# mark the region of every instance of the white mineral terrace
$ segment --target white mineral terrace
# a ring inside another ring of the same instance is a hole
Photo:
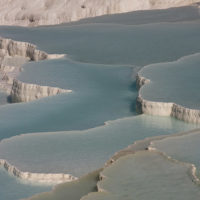
[[[200,110],[192,109],[187,108],[172,102],[159,102],[151,101],[144,99],[140,93],[140,91],[137,100],[137,110],[140,112],[151,115],[166,116],[171,116],[183,121],[191,123],[200,123]],[[144,84],[147,84],[151,81],[141,76],[139,71],[137,78],[137,88],[141,88]]]
[[[139,10],[164,9],[172,7],[176,7],[189,5],[200,1],[198,0],[91,0],[36,0],[30,4],[30,0],[0,0],[0,25],[11,25],[30,26],[47,25],[58,24],[66,22],[76,21],[85,18],[99,16],[109,14],[121,13]]]
[[[106,163],[104,167],[100,172],[99,175],[99,179],[97,183],[97,193],[101,193],[101,192],[105,193],[110,192],[105,190],[105,189],[101,187],[101,182],[108,178],[104,175],[104,171],[108,168],[114,164],[121,158],[123,158],[128,155],[135,155],[141,152],[153,152],[163,157],[169,161],[170,162],[182,165],[188,166],[188,174],[192,180],[195,184],[199,185],[200,181],[199,177],[197,175],[197,169],[195,165],[191,163],[188,163],[182,162],[173,158],[172,158],[163,152],[161,152],[155,148],[150,147],[154,141],[164,140],[162,139],[170,138],[192,134],[199,133],[200,129],[196,129],[190,131],[177,133],[172,135],[168,135],[156,136],[137,141],[130,145],[126,148],[115,153]],[[91,199],[87,197],[91,194],[96,194],[94,193],[90,193],[87,195],[82,197],[81,200]]]
[[[6,161],[0,159],[0,166],[3,166],[9,173],[22,180],[27,181],[33,183],[48,184],[50,185],[55,184],[59,184],[65,182],[69,182],[77,179],[77,178],[69,174],[58,173],[52,174],[54,173],[39,173],[23,172],[16,168]]]
[[[34,100],[45,97],[56,95],[62,93],[66,93],[73,92],[70,90],[62,89],[54,87],[42,86],[34,84],[24,83],[16,79],[17,76],[20,72],[22,70],[21,65],[15,66],[11,66],[7,63],[9,59],[24,59],[24,63],[28,61],[28,60],[33,61],[37,61],[47,59],[58,59],[63,57],[65,55],[61,55],[55,54],[49,55],[43,51],[37,50],[35,46],[29,43],[23,42],[19,42],[8,39],[0,38],[0,73],[1,77],[0,84],[0,88],[9,94],[12,102],[26,102]]]

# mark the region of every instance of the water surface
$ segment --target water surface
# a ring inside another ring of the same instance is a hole
[[[115,152],[119,151],[138,140],[145,139],[143,138],[159,135],[163,135],[190,130],[199,126],[185,123],[169,117],[156,117],[144,115],[139,115],[141,116],[127,118],[110,122],[108,125],[95,128],[83,131],[73,131],[45,133],[29,134],[18,136],[5,140],[0,143],[0,157],[9,161],[13,165],[17,166],[20,170],[33,172],[48,173],[68,173],[79,177],[90,172],[102,167],[107,160],[113,156]]]
[[[181,136],[177,136],[166,138],[162,140],[154,141],[152,145],[151,146],[156,148],[160,151],[165,153],[175,159],[185,162],[193,164],[196,166],[198,171],[197,172],[199,175],[200,165],[200,154],[199,150],[200,138],[200,131],[198,130],[192,133],[188,134],[186,134]]]
[[[182,106],[194,109],[200,109],[200,95],[199,90],[200,78],[199,80],[200,74],[200,54],[198,53],[193,55],[185,57],[175,62],[157,64],[145,67],[141,70],[140,74],[147,78],[151,80],[150,84],[146,84],[141,90],[141,94],[144,99],[152,101],[161,102],[173,102]]]
[[[50,190],[51,188],[50,186],[33,185],[21,182],[14,177],[9,175],[5,170],[0,167],[0,180],[1,184],[0,189],[0,200],[10,200],[23,199],[35,194]]]
[[[34,102],[0,106],[0,140],[24,133],[48,132],[56,131],[52,133],[44,133],[25,135],[5,140],[0,143],[1,152],[1,158],[5,158],[22,169],[47,172],[66,172],[79,176],[99,167],[117,151],[138,140],[147,137],[189,130],[198,126],[184,123],[171,118],[158,118],[143,115],[113,122],[106,126],[101,125],[106,121],[135,115],[135,99],[137,95],[134,78],[138,68],[147,64],[172,61],[189,54],[200,52],[200,35],[199,16],[195,7],[186,8],[163,11],[152,11],[123,15],[117,15],[109,17],[96,18],[91,24],[62,25],[32,28],[8,27],[4,26],[0,27],[0,36],[30,42],[37,45],[39,49],[44,50],[49,53],[59,53],[66,54],[73,59],[81,62],[75,62],[68,59],[53,60],[27,64],[19,78],[23,81],[45,85],[56,86],[73,90],[73,94],[64,94],[39,100]],[[122,178],[121,173],[127,173],[124,180],[124,185],[118,185],[119,199],[127,199],[126,188],[129,192],[138,187],[136,191],[146,195],[146,191],[150,190],[150,196],[154,199],[174,198],[197,199],[198,190],[185,175],[186,167],[169,163],[156,155],[146,159],[146,155],[140,160],[141,164],[151,170],[150,173],[159,172],[153,176],[149,176],[147,181],[137,185],[138,182],[131,182],[135,187],[126,186],[127,176],[130,183],[130,172],[135,171],[134,178],[140,181],[146,179],[147,174],[143,173],[141,165],[135,170],[127,168],[133,159],[128,160],[124,167],[120,167],[120,171],[115,178],[121,180],[115,184],[121,183]],[[1,197],[8,200],[25,197],[43,189],[36,190],[26,185],[10,184],[3,185],[0,189]],[[163,170],[167,179],[166,191],[158,190],[162,185]],[[9,178],[4,176],[1,182],[9,183]],[[85,130],[96,126],[102,126],[95,129]],[[84,130],[86,131],[68,131],[70,130]],[[143,196],[144,200],[150,197],[148,196]],[[156,188],[157,196],[153,195]],[[178,23],[168,23],[173,21]],[[154,183],[149,186],[149,182]],[[103,65],[95,65],[98,63]],[[133,165],[137,165],[134,161]],[[4,191],[12,191],[7,193]],[[17,195],[13,195],[16,191]]]
[[[71,61],[67,59],[44,61],[35,63],[31,63],[27,67],[25,66],[23,71],[19,78],[24,81],[30,83],[35,83],[43,85],[57,86],[63,88],[72,89],[74,92],[67,94],[63,94],[28,103],[14,104],[0,108],[0,138],[10,137],[18,134],[35,132],[48,131],[81,130],[90,128],[102,125],[106,121],[135,115],[135,103],[137,95],[137,91],[135,87],[135,77],[132,76],[136,74],[138,67],[122,66],[112,66],[88,64],[84,64]]]
[[[112,64],[129,64],[142,66],[153,63],[163,62],[176,60],[180,57],[200,51],[200,46],[197,41],[200,41],[200,30],[199,21],[195,21],[178,23],[164,23],[140,25],[136,26],[135,25],[103,24],[86,24],[70,26],[66,25],[52,26],[33,28],[5,27],[0,27],[0,35],[4,37],[12,38],[16,40],[27,41],[37,45],[41,49],[49,53],[62,54],[69,54],[72,58],[81,62],[91,63]]]
[[[98,184],[100,188],[104,190],[104,191],[97,193],[92,193],[84,198],[84,200],[91,200],[89,199],[101,200],[105,199],[110,200],[119,200],[123,199],[130,200],[135,200],[133,199],[142,200],[150,199],[159,200],[171,200],[169,199],[184,200],[192,199],[196,200],[199,199],[200,193],[199,186],[194,184],[188,174],[189,166],[174,162],[172,162],[158,153],[150,152],[139,152],[134,155],[130,155],[122,157],[112,165],[104,170],[101,174],[106,177]]]

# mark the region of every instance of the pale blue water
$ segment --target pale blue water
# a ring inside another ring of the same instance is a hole
[[[139,67],[118,65],[100,65],[96,64],[82,63],[71,60],[66,57],[62,59],[49,60],[37,62],[32,62],[28,63],[23,67],[23,71],[19,74],[18,79],[24,82],[52,86],[69,89],[73,90],[73,93],[82,93],[86,95],[90,95],[101,94],[105,95],[105,99],[111,97],[107,97],[108,93],[118,93],[114,90],[117,90],[119,94],[121,90],[126,91],[131,88],[133,83],[132,92],[137,93],[136,89],[134,87],[136,74],[140,68]],[[122,96],[121,94],[117,96]]]
[[[199,21],[195,22],[191,22],[151,24],[134,26],[134,25],[101,24],[87,24],[72,26],[62,25],[51,27],[50,26],[37,28],[35,28],[0,27],[0,35],[18,40],[28,41],[37,45],[41,49],[51,53],[60,53],[68,54],[76,60],[83,62],[110,64],[121,64],[146,65],[151,63],[155,63],[175,60],[183,56],[200,51],[200,46],[197,41],[200,41],[200,30]]]
[[[33,194],[39,193],[50,190],[52,188],[48,186],[35,185],[27,184],[21,182],[14,177],[9,175],[8,174],[5,170],[0,167],[0,192],[1,190],[0,196],[0,200],[15,200],[29,197],[31,195],[35,195]]]
[[[168,63],[163,63],[149,66],[143,69],[140,74],[145,77],[151,80],[151,84],[146,84],[141,90],[141,94],[144,99],[152,101],[165,102],[173,102],[183,106],[195,109],[200,109],[200,95],[199,90],[200,78],[199,80],[200,74],[200,54],[196,54],[194,55],[188,56],[176,62]]]
[[[159,154],[154,152],[139,152],[134,155],[130,155],[122,157],[116,162],[112,165],[104,170],[101,174],[105,177],[98,185],[105,191],[96,193],[92,193],[84,198],[81,199],[86,200],[123,200],[148,200],[146,199],[155,200],[172,200],[170,199],[179,200],[190,200],[188,199],[198,200],[200,196],[199,186],[194,184],[188,174],[189,167],[180,163],[172,162]]]
[[[138,140],[144,139],[144,138],[158,135],[162,135],[189,130],[199,127],[200,126],[185,123],[169,117],[157,117],[142,115],[141,116],[133,117],[109,122],[109,125],[83,131],[58,132],[52,133],[48,133],[28,134],[11,138],[12,139],[4,140],[0,143],[0,157],[7,160],[12,164],[24,171],[40,172],[44,173],[54,173],[58,172],[69,173],[75,176],[80,176],[102,167],[106,161],[118,151],[124,148]]]
[[[70,61],[66,59],[62,59],[60,60],[55,60],[32,63],[26,68],[20,77],[23,81],[45,85],[57,86],[63,88],[71,89],[74,91],[69,94],[65,94],[43,99],[33,102],[21,104],[16,104],[5,106],[0,108],[0,137],[1,139],[19,134],[25,133],[47,131],[79,130],[86,129],[101,125],[106,121],[135,115],[135,100],[137,96],[137,92],[135,86],[135,78],[131,78],[134,68],[137,72],[136,68],[124,66],[110,66],[87,64],[83,64]]]
[[[164,152],[175,159],[180,160],[180,161],[194,164],[197,168],[198,169],[197,173],[199,174],[200,166],[200,154],[199,150],[200,138],[200,132],[199,130],[193,133],[181,136],[171,137],[158,141],[154,141],[152,145],[152,146],[157,148],[160,151]]]
[[[100,169],[96,171],[91,173],[85,176],[80,178],[79,180],[71,182],[61,184],[56,186],[53,191],[49,192],[42,193],[31,198],[28,200],[67,200],[65,199],[74,200],[80,200],[82,196],[87,195],[89,192],[96,191],[96,185],[98,178]]]
[[[1,27],[0,34],[6,32],[7,36],[34,42],[42,48],[47,50],[52,53],[67,53],[68,51],[79,59],[82,55],[85,61],[90,61],[89,57],[93,57],[96,63],[100,57],[103,63],[109,58],[109,63],[136,63],[141,64],[167,60],[172,60],[186,54],[198,51],[200,47],[197,41],[200,39],[199,28],[199,22],[185,23],[176,24],[153,24],[137,26],[107,25],[99,25],[95,24],[75,26],[69,26],[63,25],[52,27],[31,28],[29,29],[23,28]],[[104,98],[99,105],[100,99],[97,95],[93,102],[96,101],[94,105],[90,103],[91,95],[86,96],[82,99],[77,98],[74,101],[74,96],[81,97],[76,92],[72,94],[57,96],[24,105],[14,105],[8,108],[6,107],[2,108],[1,113],[7,112],[2,115],[2,131],[3,137],[7,137],[21,133],[31,132],[64,130],[81,129],[85,129],[99,125],[109,119],[114,119],[126,116],[130,116],[135,109],[135,94],[130,98],[132,89],[135,85],[127,80],[127,84],[123,83],[125,87],[121,87],[122,81],[113,87],[107,89],[107,94],[116,92],[119,86],[119,94],[115,93],[121,99],[118,106],[113,99]],[[47,61],[48,64],[53,63],[60,66],[67,64],[63,61]],[[131,70],[124,67],[124,70],[128,72],[122,79],[128,76],[131,77]],[[54,78],[52,82],[58,82],[61,77],[54,74]],[[93,67],[91,64],[86,73],[90,74]],[[22,113],[16,120],[15,113]],[[111,77],[107,77],[109,81],[113,79],[114,75]],[[99,81],[98,76],[93,77],[93,78]],[[85,113],[86,109],[88,113],[85,119]],[[75,83],[82,86],[83,83]],[[112,115],[113,109],[114,110],[114,118]],[[56,32],[57,39],[54,38]],[[71,101],[75,107],[71,106]],[[10,124],[5,123],[10,120]],[[88,108],[84,102],[87,102]],[[97,111],[103,111],[99,114]],[[35,74],[32,69],[31,73]],[[103,112],[108,109],[107,113]],[[113,107],[112,112],[110,107]],[[76,112],[73,111],[76,107]],[[125,107],[125,100],[127,103]],[[77,113],[79,114],[77,119]]]
[[[88,63],[118,64],[118,67],[102,65],[76,63],[66,59],[47,61],[35,63],[26,66],[24,71],[20,78],[27,81],[61,87],[74,90],[73,94],[64,94],[24,104],[6,105],[0,107],[0,140],[23,133],[48,131],[81,130],[102,125],[104,121],[135,115],[135,98],[137,94],[135,87],[135,80],[131,78],[132,74],[132,67],[124,65],[142,66],[152,63],[171,61],[186,55],[199,52],[200,28],[196,8],[182,11],[166,11],[166,17],[158,11],[147,12],[143,19],[136,18],[132,23],[128,13],[129,22],[125,23],[126,19],[120,16],[121,24],[92,24],[71,26],[67,25],[62,25],[51,27],[30,28],[8,27],[0,27],[0,35],[6,37],[29,42],[36,44],[41,49],[51,53],[67,53],[74,59]],[[34,170],[40,170],[47,169],[52,172],[56,170],[71,172],[77,175],[83,174],[102,165],[115,152],[137,140],[156,135],[167,134],[190,129],[196,127],[170,118],[154,118],[141,116],[132,121],[123,120],[106,127],[102,127],[82,132],[74,132],[50,134],[46,133],[37,135],[24,136],[6,141],[2,143],[2,155],[6,157],[22,167],[30,167]],[[0,198],[12,200],[18,198],[17,194],[23,193],[24,197],[38,192],[33,189],[26,190],[24,185],[11,185],[16,192],[16,196],[9,196],[9,188],[0,187]],[[172,16],[176,16],[174,21],[183,21],[180,23],[171,23],[139,25],[123,25],[127,24],[140,24],[158,22],[157,16],[161,17],[162,22],[173,21]],[[4,185],[9,184],[9,176],[3,179]],[[186,20],[196,20],[189,22],[182,22]],[[117,23],[112,18],[112,23]],[[52,163],[52,155],[54,155]]]

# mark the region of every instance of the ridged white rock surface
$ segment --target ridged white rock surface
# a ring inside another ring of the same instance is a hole
[[[57,87],[41,86],[40,85],[24,83],[18,80],[14,79],[13,82],[11,93],[11,102],[27,102],[31,101],[45,97],[56,95],[62,93],[67,93],[72,91],[58,88]]]
[[[190,109],[174,103],[170,102],[169,103],[163,102],[156,102],[143,99],[139,91],[139,95],[137,99],[137,109],[139,112],[151,115],[167,116],[171,116],[183,121],[191,123],[200,123],[200,110]],[[138,73],[137,80],[137,87],[140,88],[145,84],[147,84],[151,81],[150,80],[143,78],[145,77],[140,76],[140,73]]]
[[[31,4],[29,0],[0,0],[0,25],[15,25],[28,26],[47,25],[56,24],[73,21],[89,17],[93,17],[108,14],[121,13],[133,11],[138,10],[159,9],[163,9],[171,7],[183,6],[198,2],[200,0],[34,0]]]
[[[29,43],[23,42],[14,41],[10,39],[8,39],[0,38],[0,45],[1,53],[1,57],[6,56],[20,56],[29,58],[31,60],[35,61],[47,59],[48,55],[44,52],[36,49],[36,46]]]
[[[11,174],[23,180],[28,181],[33,183],[50,184],[59,184],[65,182],[69,182],[77,179],[77,178],[69,174],[48,174],[37,173],[23,172],[18,169],[15,167],[11,165],[11,164],[4,160],[0,160],[0,166],[2,166]]]
[[[9,94],[12,102],[27,102],[41,98],[56,95],[62,93],[72,92],[71,90],[67,90],[54,87],[35,85],[37,84],[30,84],[21,82],[15,79],[21,70],[21,65],[29,60],[33,61],[37,61],[47,59],[58,59],[66,56],[62,54],[55,54],[49,55],[42,51],[36,49],[36,46],[29,43],[23,42],[14,41],[10,39],[0,38],[0,78],[1,76],[0,84],[0,88]],[[10,66],[9,62],[15,62],[16,58],[20,59],[21,57],[23,61],[15,64],[17,66]]]
[[[150,83],[150,80],[145,78],[146,77],[143,77],[138,74],[137,73],[136,80],[136,86],[138,90],[144,85]]]

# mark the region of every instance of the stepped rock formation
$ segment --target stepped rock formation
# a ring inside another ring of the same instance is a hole
[[[141,112],[142,113],[153,115],[164,116],[171,116],[183,121],[191,123],[200,123],[200,110],[190,109],[177,104],[172,102],[156,102],[143,99],[141,94],[139,92],[139,95],[137,99],[137,111]],[[141,87],[145,84],[147,84],[151,81],[143,77],[139,75],[141,74],[139,72],[137,76],[137,81],[136,81],[138,90]]]
[[[108,14],[122,13],[127,12],[138,10],[163,9],[171,7],[175,7],[188,5],[199,2],[199,0],[36,0],[30,3],[30,0],[0,0],[0,25],[11,25],[30,26],[47,25],[58,24],[66,22],[76,21],[80,19]]]
[[[23,180],[35,183],[50,184],[59,184],[65,182],[69,182],[77,179],[77,178],[69,174],[47,174],[37,173],[23,172],[16,168],[6,161],[0,159],[0,166],[4,167],[8,172],[14,176],[15,176],[20,179]]]
[[[0,74],[1,78],[0,83],[0,88],[2,89],[10,95],[11,102],[26,102],[34,100],[41,98],[59,94],[64,93],[71,92],[71,90],[67,90],[54,87],[44,86],[33,84],[23,83],[20,81],[16,80],[16,76],[20,73],[21,69],[21,64],[27,62],[28,60],[32,61],[36,61],[48,59],[55,59],[63,57],[63,55],[49,55],[42,51],[36,49],[36,46],[29,43],[23,42],[14,41],[9,39],[0,38]],[[15,66],[10,66],[9,62],[13,61],[14,64],[16,59],[22,59],[22,63],[14,65]]]
[[[31,101],[45,97],[57,95],[57,94],[71,92],[71,90],[67,90],[58,88],[57,87],[41,86],[40,85],[24,83],[18,80],[14,79],[13,82],[11,93],[11,102],[15,103],[16,102],[27,102]]]
[[[22,42],[14,41],[10,39],[8,39],[0,38],[0,47],[1,57],[9,56],[13,57],[15,56],[19,56],[26,57],[33,61],[37,61],[47,59],[48,56],[49,55],[44,52],[36,49],[36,46],[32,44],[26,42]]]

